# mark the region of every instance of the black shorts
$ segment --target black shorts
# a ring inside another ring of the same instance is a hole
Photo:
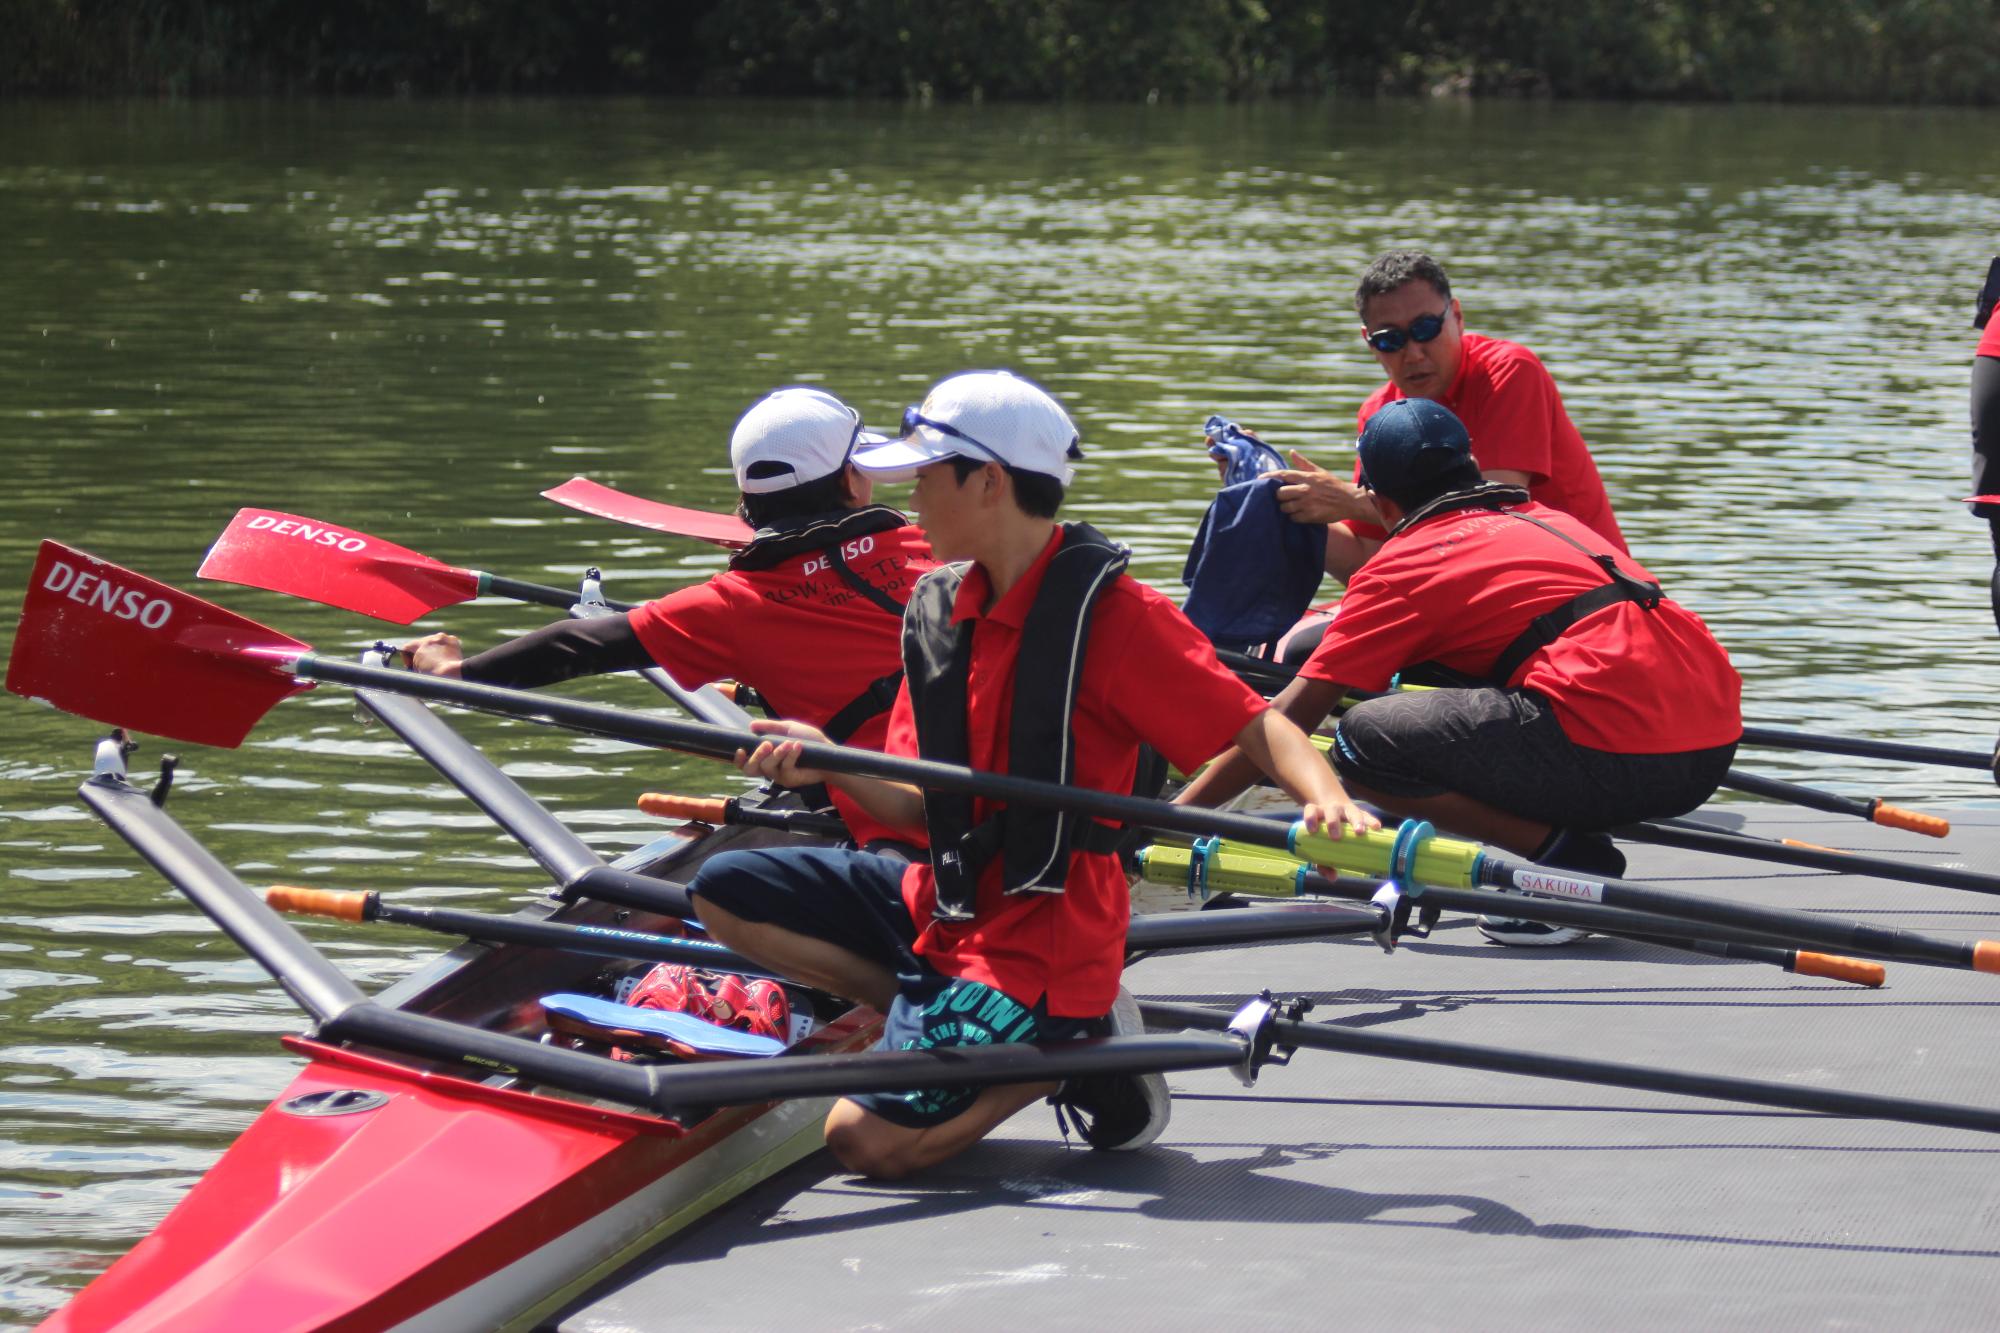
[[[1410,690],[1363,702],[1348,710],[1339,722],[1330,756],[1340,777],[1386,796],[1423,797],[1457,793],[1517,816],[1558,827],[1597,830],[1693,811],[1713,794],[1734,758],[1735,745],[1664,754],[1622,754],[1574,744],[1563,731],[1545,697],[1531,690],[1489,688]]]
[[[933,969],[914,951],[917,931],[900,893],[905,862],[864,852],[817,848],[786,848],[725,852],[706,861],[689,886],[690,893],[748,921],[771,925],[838,946],[893,973],[899,986],[875,1049],[892,1050],[1066,1040],[1088,1034],[1094,1020],[1049,1017],[1041,996],[1030,1003],[968,978],[952,977]],[[917,1128],[943,1123],[969,1108],[979,1089],[959,1087],[857,1095],[851,1100],[895,1124]]]

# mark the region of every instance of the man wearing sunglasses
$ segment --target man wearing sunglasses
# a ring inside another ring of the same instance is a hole
[[[1128,553],[1086,524],[1056,521],[1075,456],[1076,427],[1042,389],[1005,372],[972,372],[947,379],[905,417],[905,439],[856,453],[855,464],[886,479],[914,478],[914,510],[944,566],[921,580],[904,617],[905,684],[895,706],[890,752],[1119,794],[1131,790],[1142,744],[1189,771],[1232,744],[1283,787],[1314,827],[1376,827],[1377,821],[1352,803],[1305,735],[1220,666],[1210,645],[1169,600],[1124,573]],[[772,970],[881,1010],[886,1050],[1064,1040],[1094,1032],[1142,1032],[1137,1005],[1120,984],[1131,894],[1116,852],[1122,830],[1095,819],[799,767],[800,742],[819,735],[798,723],[758,722],[769,739],[739,759],[747,773],[789,785],[825,781],[859,801],[883,824],[928,833],[929,861],[900,868],[865,854],[798,848],[723,853],[706,862],[689,887],[701,920],[714,937]],[[1168,1122],[1165,1079],[1151,1075],[1078,1078],[1069,1083],[868,1095],[838,1101],[827,1122],[827,1145],[849,1170],[897,1178],[953,1157],[1027,1104],[1049,1095],[1095,1149],[1130,1150],[1149,1144]]]
[[[565,619],[463,660],[458,637],[432,634],[406,645],[405,653],[416,671],[517,688],[531,688],[583,676],[658,666],[687,688],[726,678],[751,686],[778,716],[807,720],[843,743],[881,750],[887,738],[890,708],[900,685],[901,611],[919,577],[935,566],[924,534],[895,509],[872,503],[872,482],[852,461],[856,449],[885,439],[863,430],[860,413],[824,389],[795,387],[776,390],[748,409],[734,429],[729,452],[739,491],[739,514],[757,531],[749,544],[731,556],[727,570],[617,616]],[[904,841],[837,792],[833,798],[858,846]]]
[[[1482,472],[1490,480],[1526,488],[1535,501],[1580,519],[1616,552],[1626,549],[1596,465],[1565,408],[1551,376],[1531,351],[1514,343],[1465,331],[1461,311],[1442,266],[1426,253],[1410,250],[1385,253],[1361,274],[1354,297],[1363,339],[1389,379],[1359,409],[1358,430],[1385,404],[1411,397],[1441,402],[1465,423]],[[1345,582],[1380,545],[1386,535],[1358,487],[1293,452],[1295,470],[1279,473],[1279,504],[1296,522],[1330,523],[1327,570]]]

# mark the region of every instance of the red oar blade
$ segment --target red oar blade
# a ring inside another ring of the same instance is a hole
[[[234,748],[277,701],[310,687],[273,662],[309,651],[308,645],[174,588],[56,542],[44,540],[31,578],[5,680],[9,691],[100,722],[192,743]]]
[[[1959,502],[1964,503],[1975,503],[2000,504],[2000,495],[1976,495],[1969,497],[1965,497]]]
[[[733,549],[748,545],[755,531],[737,516],[683,508],[641,498],[580,476],[541,493],[545,498],[592,515],[643,528],[711,543]]]
[[[405,625],[442,607],[470,600],[478,595],[478,575],[367,534],[304,517],[257,508],[242,508],[211,548],[197,572],[199,577],[279,592]]]

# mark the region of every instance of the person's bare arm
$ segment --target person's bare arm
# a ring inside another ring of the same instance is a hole
[[[1338,839],[1346,828],[1361,832],[1380,827],[1380,820],[1353,802],[1326,760],[1300,727],[1274,708],[1259,713],[1237,734],[1235,748],[1271,778],[1301,807],[1301,817],[1309,829]]]
[[[1532,481],[1530,474],[1516,470],[1506,469],[1482,470],[1482,475],[1485,480],[1514,486],[1528,490]]]
[[[1326,572],[1344,584],[1350,581],[1354,575],[1381,546],[1383,542],[1358,536],[1347,523],[1337,523],[1329,526],[1325,563]],[[1370,522],[1376,521],[1371,515]]]
[[[1222,753],[1175,797],[1175,803],[1208,806],[1221,805],[1250,787],[1264,767],[1239,744]],[[1345,687],[1305,677],[1296,677],[1272,701],[1271,713],[1290,721],[1296,731],[1317,726],[1345,691]],[[1277,763],[1266,744],[1266,757]]]

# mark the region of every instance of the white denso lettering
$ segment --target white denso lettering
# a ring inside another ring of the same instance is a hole
[[[259,515],[251,520],[246,526],[250,530],[263,530],[271,528],[279,521],[271,515]]]
[[[63,593],[76,576],[76,570],[65,562],[55,560],[52,564],[43,586],[47,590],[58,593]]]
[[[87,593],[90,586],[101,581],[98,575],[88,572],[79,572],[68,589],[67,596],[71,599],[87,605],[89,601]]]
[[[252,520],[248,527],[268,530],[274,535],[290,536],[312,544],[333,548],[346,553],[355,553],[366,549],[368,544],[365,540],[348,534],[340,530],[295,520],[260,519]]]
[[[120,595],[124,590],[117,585],[108,582],[100,581],[90,596],[88,604],[118,615]]]
[[[141,625],[150,630],[157,630],[163,626],[171,619],[172,607],[166,600],[156,598],[147,602],[139,613],[138,620]]]

